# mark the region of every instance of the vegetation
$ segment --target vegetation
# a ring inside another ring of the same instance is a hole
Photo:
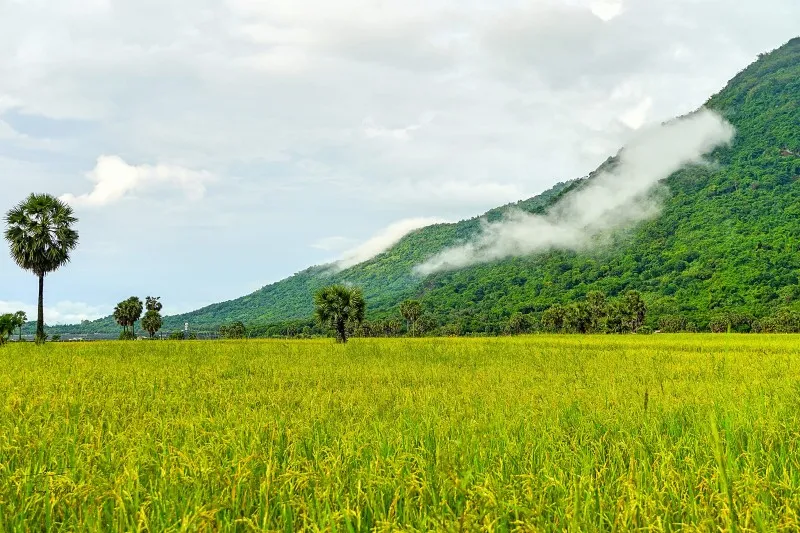
[[[115,307],[113,315],[114,319],[119,325],[124,328],[120,336],[120,340],[131,340],[135,339],[135,323],[141,318],[143,310],[143,306],[142,302],[139,298],[135,296],[121,302]]]
[[[6,345],[5,344],[13,333],[16,328],[15,316],[12,314],[4,314],[0,316],[0,346]]]
[[[142,326],[145,331],[147,331],[151,339],[154,339],[156,333],[161,329],[163,322],[161,311],[163,307],[159,297],[153,297],[147,296],[145,306],[146,312],[142,321]]]
[[[223,338],[230,339],[241,339],[246,338],[247,334],[246,327],[241,321],[237,321],[230,324],[223,325],[220,329],[220,334]]]
[[[335,285],[320,290],[315,297],[315,316],[320,324],[327,325],[334,331],[338,342],[346,343],[348,339],[348,329],[358,327],[364,319],[366,308],[366,304],[360,289],[350,288],[339,285]]]
[[[322,341],[274,341],[203,343],[61,343],[38,350],[26,343],[7,345],[0,360],[0,434],[4,435],[0,453],[0,531],[167,531],[314,530],[362,531],[497,530],[569,531],[755,531],[798,530],[800,501],[800,413],[797,408],[798,338],[783,336],[660,335],[648,337],[546,336],[496,339],[358,340],[343,345]]]
[[[407,331],[413,336],[415,335],[417,323],[420,319],[422,315],[422,307],[419,301],[413,300],[406,300],[401,303],[399,309],[402,316],[406,322]]]
[[[726,117],[738,130],[733,146],[716,151],[711,157],[719,164],[686,168],[663,182],[668,194],[659,217],[614,235],[607,245],[585,253],[555,251],[531,257],[511,259],[422,278],[413,275],[412,268],[448,246],[470,239],[480,230],[480,218],[433,226],[413,232],[391,249],[367,262],[337,273],[325,267],[315,267],[242,298],[218,304],[182,316],[165,319],[165,326],[175,329],[188,320],[197,327],[216,330],[221,324],[242,320],[253,335],[284,335],[293,328],[313,327],[313,293],[332,283],[361,287],[370,305],[369,322],[373,324],[395,319],[400,302],[418,300],[435,333],[447,330],[467,334],[496,335],[506,332],[511,318],[519,313],[544,329],[562,330],[558,310],[581,311],[569,306],[587,299],[590,292],[601,292],[614,302],[629,291],[638,291],[648,310],[643,328],[658,331],[663,318],[683,329],[706,331],[728,330],[726,315],[751,317],[730,330],[793,331],[786,317],[800,311],[800,127],[800,37],[761,58],[734,78],[729,85],[706,104]],[[594,177],[594,173],[585,178],[559,184],[535,198],[489,211],[482,218],[497,221],[509,206],[533,213],[545,213],[555,202]],[[69,331],[114,331],[114,321],[107,319]]]
[[[18,330],[18,340],[22,342],[22,329],[28,321],[27,314],[23,311],[17,311],[13,316],[13,323],[14,329]]]
[[[11,314],[6,314],[0,315],[0,346],[4,345],[11,337],[14,332],[18,332],[19,336],[18,340],[22,341],[22,328],[25,324],[27,320],[26,312],[22,311]]]
[[[78,233],[73,229],[78,220],[73,216],[72,208],[60,200],[50,195],[31,194],[26,200],[13,208],[7,213],[5,237],[9,243],[11,256],[20,268],[31,271],[38,279],[38,311],[36,335],[36,343],[45,342],[44,317],[44,277],[70,262],[70,253],[78,246]]]

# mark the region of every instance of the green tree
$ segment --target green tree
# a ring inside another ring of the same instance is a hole
[[[423,335],[428,334],[431,336],[435,336],[435,333],[438,327],[438,324],[436,320],[433,316],[426,314],[422,314],[417,320],[415,328],[418,335]]]
[[[246,328],[243,322],[239,321],[232,322],[234,323],[224,325],[220,327],[220,334],[223,338],[230,339],[244,339],[247,335]]]
[[[118,324],[123,327],[123,331],[119,339],[126,340],[135,339],[135,324],[141,317],[143,309],[142,301],[137,297],[132,297],[119,303],[114,310],[113,317]]]
[[[647,307],[641,295],[638,291],[628,291],[623,297],[622,306],[627,317],[629,330],[636,334],[644,324],[647,311]]]
[[[608,303],[605,328],[608,333],[620,334],[629,332],[629,322],[627,314],[624,308],[624,304],[619,300],[614,300]]]
[[[505,329],[505,332],[510,335],[520,335],[530,332],[532,328],[532,322],[530,316],[516,311],[509,319]]]
[[[754,329],[766,333],[796,333],[800,332],[800,313],[791,309],[783,308],[777,311],[774,315],[763,319],[756,324]]]
[[[608,306],[605,293],[598,291],[591,291],[586,296],[586,309],[588,313],[588,321],[586,325],[586,332],[591,333],[597,333],[605,331],[606,325],[606,321],[608,314]]]
[[[666,315],[659,318],[658,325],[659,330],[663,333],[678,333],[687,330],[687,321],[685,317],[678,315]]]
[[[13,314],[4,314],[0,316],[0,346],[4,345],[8,340],[13,333],[16,325],[15,318]]]
[[[163,324],[163,320],[160,312],[163,308],[163,305],[160,301],[160,297],[153,297],[147,296],[145,306],[146,312],[142,320],[142,326],[145,331],[147,331],[151,339],[153,339],[155,335],[161,328]]]
[[[441,328],[441,335],[449,337],[460,337],[463,333],[463,326],[461,322],[455,322],[453,323],[447,324]]]
[[[321,325],[326,325],[335,331],[337,342],[347,343],[347,329],[349,324],[360,324],[364,319],[366,308],[366,303],[360,289],[347,287],[340,285],[336,285],[320,289],[315,296],[315,316]]]
[[[408,332],[411,336],[415,336],[417,322],[422,314],[422,307],[420,302],[416,300],[406,300],[400,303],[400,312],[403,318],[405,319]]]
[[[27,322],[27,314],[23,311],[19,311],[14,314],[15,329],[17,329],[19,335],[17,340],[22,341],[22,329]]]
[[[395,319],[386,319],[382,324],[383,330],[383,334],[387,337],[395,337],[399,336],[402,330],[402,324],[399,320]]]
[[[549,308],[543,313],[541,321],[542,327],[544,330],[552,333],[559,333],[564,331],[566,312],[565,308],[560,304],[555,304]]]
[[[10,244],[11,256],[18,266],[31,272],[38,277],[39,285],[36,342],[40,344],[45,341],[44,324],[44,277],[70,262],[70,253],[78,246],[78,233],[73,229],[78,220],[73,215],[73,210],[69,205],[50,195],[44,194],[31,194],[27,199],[10,210],[6,216],[7,229],[4,236]]]
[[[564,329],[571,333],[578,333],[583,334],[588,333],[591,325],[592,319],[591,313],[588,304],[584,301],[574,302],[565,308],[564,319]]]

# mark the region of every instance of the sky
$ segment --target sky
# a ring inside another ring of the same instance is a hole
[[[69,323],[108,315],[117,302],[129,296],[161,296],[169,314],[246,294],[312,265],[340,259],[344,267],[370,257],[417,226],[472,217],[491,208],[532,196],[561,181],[586,175],[644,128],[695,109],[758,56],[797,36],[800,5],[796,0],[394,0],[0,0],[0,212],[4,213],[31,192],[46,192],[60,197],[75,207],[81,240],[70,265],[48,277],[46,284],[47,323]],[[0,312],[35,309],[37,280],[0,253]]]

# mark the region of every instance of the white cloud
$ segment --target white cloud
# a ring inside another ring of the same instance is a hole
[[[205,194],[207,182],[211,180],[211,174],[207,172],[198,172],[178,166],[161,164],[153,166],[149,165],[131,166],[118,156],[100,156],[94,169],[87,175],[88,179],[96,183],[91,193],[76,195],[70,193],[62,195],[61,199],[73,205],[90,206],[104,206],[115,203],[132,193],[144,190],[153,186],[164,185],[180,188],[189,199],[199,199]]]
[[[79,323],[84,320],[95,320],[108,315],[108,309],[98,306],[94,306],[80,302],[63,301],[50,305],[46,304],[44,312],[46,325],[75,324]],[[37,316],[37,307],[19,302],[0,301],[0,314],[24,311],[27,315],[28,321],[35,321]]]
[[[527,194],[514,184],[489,182],[479,183],[461,182],[453,180],[444,182],[400,181],[392,183],[388,186],[374,192],[374,196],[385,202],[401,204],[424,205],[444,205],[451,202],[457,205],[477,207],[482,206],[493,207],[521,199]]]
[[[659,211],[658,199],[652,195],[659,182],[686,165],[701,163],[704,156],[716,148],[731,142],[735,133],[734,128],[715,112],[704,110],[684,118],[643,132],[620,152],[617,165],[597,175],[582,188],[566,196],[545,215],[533,215],[520,211],[514,211],[503,221],[484,224],[482,233],[470,242],[443,251],[416,268],[417,273],[424,275],[517,256],[524,256],[552,249],[580,250],[595,244],[595,239],[605,233],[655,216]]]
[[[605,22],[607,22],[615,18],[621,14],[624,8],[622,0],[598,0],[592,3],[591,8],[592,13]]]
[[[71,268],[63,270],[65,285],[57,299],[115,300],[121,279],[134,279],[156,259],[164,266],[162,294],[166,301],[192,302],[234,297],[249,289],[241,280],[278,280],[319,260],[319,252],[309,247],[307,238],[330,220],[338,221],[331,234],[354,236],[363,228],[417,215],[464,219],[590,172],[636,133],[620,117],[643,128],[695,109],[749,62],[797,34],[800,5],[796,0],[623,0],[576,0],[412,0],[401,2],[294,0],[0,0],[0,120],[7,125],[0,148],[0,175],[12,185],[0,197],[0,213],[32,190],[65,192],[89,206],[115,201],[114,209],[85,209],[80,212],[82,245]],[[214,174],[224,186],[208,187],[204,202],[125,202],[131,196],[153,198],[201,190],[170,180],[137,180],[137,186],[83,181],[99,154],[120,155],[127,167],[164,162]],[[7,300],[25,300],[12,263],[0,253]],[[131,220],[137,220],[137,244],[109,254],[101,245],[130,232]],[[234,244],[248,255],[208,253],[211,243]],[[653,102],[646,114],[640,106],[649,97]],[[220,270],[242,274],[219,278]],[[435,119],[424,124],[425,113],[435,113]],[[38,143],[51,138],[58,146]]]
[[[388,138],[400,141],[408,141],[411,137],[411,133],[420,128],[420,125],[415,124],[400,128],[387,128],[375,125],[371,118],[367,118],[363,124],[363,129],[364,133],[367,138]]]
[[[353,244],[354,240],[352,239],[340,236],[333,236],[321,239],[311,244],[311,247],[320,250],[329,252],[336,251],[340,251]]]
[[[336,263],[336,267],[340,269],[346,269],[369,260],[384,252],[396,244],[404,237],[415,230],[432,225],[447,222],[438,218],[410,218],[393,223],[362,244],[343,253],[341,258]]]
[[[647,97],[634,107],[623,113],[620,119],[623,123],[632,129],[637,130],[644,126],[647,120],[647,118],[653,106],[653,101],[651,97]]]
[[[391,128],[377,125],[372,117],[368,117],[363,121],[362,126],[364,134],[367,138],[387,138],[402,141],[407,141],[411,139],[414,132],[428,125],[433,121],[435,114],[430,112],[424,114],[417,123],[411,124],[407,126]]]
[[[7,123],[1,120],[0,121],[0,141],[17,140],[22,140],[26,137],[18,132]]]

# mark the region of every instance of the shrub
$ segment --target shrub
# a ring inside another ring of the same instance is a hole
[[[685,317],[674,315],[660,317],[658,324],[659,330],[665,333],[675,333],[685,331],[687,330],[687,321]]]

